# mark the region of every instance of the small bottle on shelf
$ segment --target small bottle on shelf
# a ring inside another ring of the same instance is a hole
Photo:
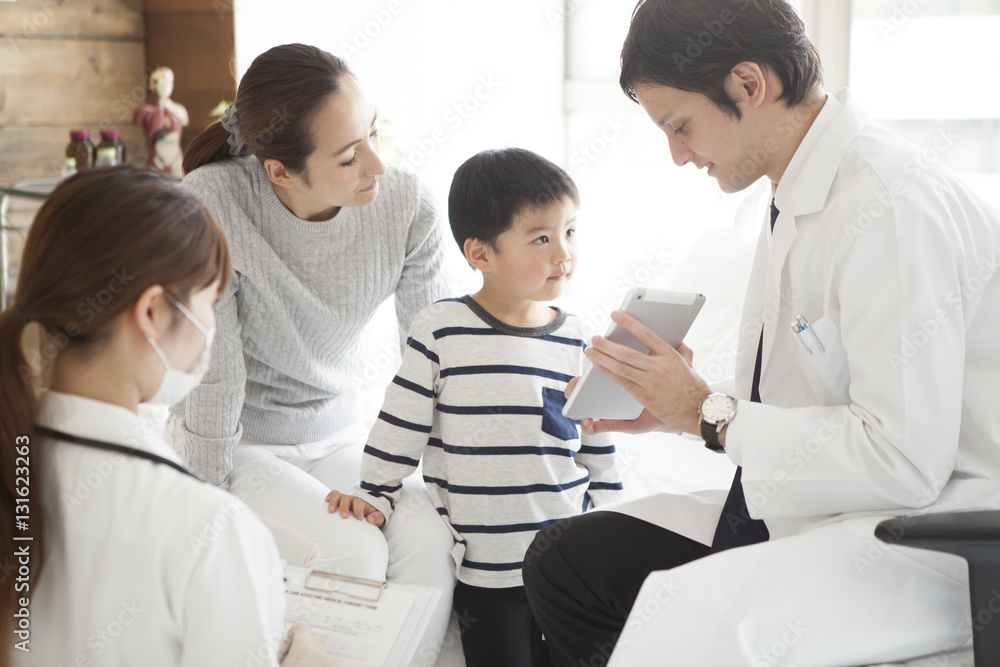
[[[71,140],[66,149],[66,157],[71,157],[75,158],[77,171],[85,171],[93,166],[95,154],[95,149],[90,140],[90,131],[85,130],[74,130],[70,131]]]
[[[67,157],[61,162],[60,176],[60,180],[67,178],[75,174],[77,170],[76,167],[76,161],[75,157]]]
[[[117,159],[117,164],[121,165],[126,163],[126,151],[124,143],[121,140],[121,131],[117,128],[110,128],[100,130],[101,138],[101,142],[97,150],[108,147],[112,147],[116,149]]]
[[[116,149],[112,146],[105,147],[103,146],[97,149],[97,156],[94,163],[95,168],[111,167],[118,166],[118,154]]]

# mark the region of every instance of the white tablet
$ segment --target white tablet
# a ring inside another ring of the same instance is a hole
[[[634,287],[626,296],[621,309],[648,327],[662,339],[676,348],[683,340],[705,301],[705,295]],[[622,387],[588,362],[581,378],[568,399],[562,411],[563,416],[573,419],[608,419],[631,420],[636,419],[643,409],[640,403]],[[612,323],[605,335],[607,339],[646,354],[650,351],[626,330]]]

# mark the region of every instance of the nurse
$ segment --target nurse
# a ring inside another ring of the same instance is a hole
[[[137,410],[140,402],[173,403],[190,391],[207,367],[215,323],[212,307],[230,276],[230,257],[223,233],[204,206],[161,174],[140,168],[85,171],[58,186],[41,208],[28,234],[13,307],[0,314],[0,382],[5,387],[0,409],[0,439],[4,497],[2,523],[3,562],[8,566],[2,604],[2,653],[16,665],[142,664],[147,665],[243,665],[252,654],[259,664],[273,664],[282,639],[284,600],[281,565],[274,540],[259,519],[239,499],[193,476]],[[304,643],[296,639],[286,665],[301,664]],[[39,363],[51,377],[46,390],[36,396]],[[26,357],[21,340],[30,324],[34,352]],[[314,664],[330,664],[313,652]]]
[[[272,48],[255,59],[243,77],[227,117],[198,136],[186,153],[183,188],[199,197],[220,222],[233,252],[233,271],[215,310],[219,329],[212,346],[212,362],[202,383],[176,408],[169,428],[196,473],[243,498],[275,535],[282,555],[289,563],[348,575],[437,587],[443,595],[414,664],[434,664],[448,622],[455,579],[452,537],[434,509],[420,479],[405,485],[399,509],[408,517],[384,530],[330,513],[324,500],[331,489],[350,490],[358,478],[367,431],[360,427],[358,379],[364,366],[362,335],[375,310],[393,297],[401,346],[415,314],[446,293],[441,223],[431,194],[413,175],[385,165],[380,158],[377,111],[343,61],[313,46],[291,44]]]
[[[622,53],[621,87],[665,134],[675,164],[705,168],[724,192],[737,192],[766,176],[774,196],[761,232],[743,311],[733,395],[714,393],[677,351],[621,312],[612,316],[652,351],[644,356],[599,337],[586,352],[596,366],[632,393],[647,408],[635,422],[584,421],[584,432],[664,430],[697,434],[739,466],[728,498],[702,530],[672,531],[668,501],[659,526],[621,513],[589,513],[541,533],[526,557],[526,590],[557,665],[689,665],[854,665],[897,661],[954,649],[970,638],[967,568],[954,556],[884,545],[873,537],[874,527],[884,518],[929,512],[994,508],[1000,505],[1000,413],[996,406],[1000,377],[1000,279],[1000,215],[944,167],[871,120],[851,92],[822,93],[820,59],[787,1],[647,0],[637,5]]]

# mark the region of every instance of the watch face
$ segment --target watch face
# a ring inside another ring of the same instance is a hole
[[[728,422],[735,414],[735,401],[729,397],[724,395],[712,395],[707,397],[702,405],[702,414],[705,420],[711,423],[717,424]]]

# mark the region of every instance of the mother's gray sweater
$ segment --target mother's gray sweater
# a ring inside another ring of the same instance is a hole
[[[381,179],[377,201],[365,207],[343,207],[331,221],[311,222],[295,217],[278,199],[262,165],[253,156],[214,163],[194,170],[181,185],[202,200],[221,224],[231,248],[234,273],[216,308],[217,329],[209,369],[201,385],[171,411],[182,420],[188,464],[207,481],[223,486],[232,467],[232,451],[241,438],[276,444],[297,444],[320,440],[357,419],[360,334],[380,304],[394,294],[401,344],[416,313],[447,293],[442,245],[444,239],[432,197],[414,175],[391,167]]]

